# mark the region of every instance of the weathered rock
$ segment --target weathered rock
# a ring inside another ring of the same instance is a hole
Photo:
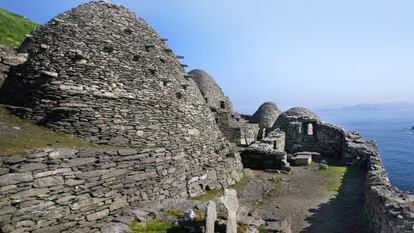
[[[25,182],[29,182],[33,180],[32,174],[28,172],[24,173],[11,173],[0,176],[0,186],[3,186],[15,184]]]
[[[205,232],[208,233],[214,233],[215,231],[214,232],[215,221],[217,220],[217,216],[216,205],[214,201],[209,201],[207,206],[206,217],[206,228]]]
[[[225,189],[223,197],[221,199],[222,203],[223,203],[227,210],[228,215],[226,229],[226,233],[237,233],[237,211],[239,207],[239,204],[236,190],[232,189]]]
[[[125,207],[127,205],[127,201],[126,197],[118,197],[113,201],[115,202],[111,203],[110,208],[111,211],[119,209]]]
[[[90,221],[95,221],[99,219],[101,219],[105,217],[109,214],[109,209],[104,209],[104,210],[96,212],[92,214],[86,216],[87,220]]]
[[[52,177],[47,177],[36,179],[34,182],[34,186],[37,187],[41,188],[55,186],[59,185],[63,185],[64,183],[63,177],[59,176],[50,176]]]

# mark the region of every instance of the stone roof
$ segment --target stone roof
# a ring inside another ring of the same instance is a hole
[[[271,128],[276,120],[279,116],[281,113],[277,105],[272,102],[264,102],[258,109],[254,114],[253,116],[253,120],[254,122],[259,124],[260,128]]]
[[[203,70],[199,69],[194,69],[196,70],[191,70],[189,73],[197,85],[201,93],[210,107],[216,108],[218,109],[222,107],[221,105],[221,101],[224,101],[228,107],[230,112],[232,111],[232,105],[228,97],[226,97],[224,93],[220,87],[215,81],[213,77]]]
[[[319,117],[316,114],[305,108],[299,107],[294,107],[282,113],[278,118],[275,123],[273,127],[278,128],[285,129],[287,125],[291,122],[298,121],[316,121],[320,122],[321,121]]]
[[[29,53],[27,62],[13,69],[0,90],[0,102],[11,105],[32,109],[32,114],[26,116],[56,131],[62,131],[77,135],[93,142],[106,144],[146,146],[167,146],[185,144],[199,145],[210,144],[214,147],[219,147],[224,140],[215,122],[214,117],[194,83],[188,78],[177,57],[162,38],[143,20],[125,7],[100,1],[87,3],[61,14],[41,27],[25,40],[19,51]]]

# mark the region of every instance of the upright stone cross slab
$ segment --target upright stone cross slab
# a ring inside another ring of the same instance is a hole
[[[217,216],[216,205],[214,201],[209,201],[207,206],[206,219],[206,229],[205,233],[214,233],[215,222],[217,218]]]
[[[237,194],[236,190],[232,189],[225,189],[224,194],[224,195],[221,199],[221,200],[226,208],[228,213],[228,216],[226,229],[226,233],[237,233],[237,211],[239,207],[239,203],[237,198]]]

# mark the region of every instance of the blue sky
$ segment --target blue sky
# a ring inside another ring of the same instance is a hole
[[[185,56],[184,62],[191,68],[202,68],[209,72],[232,100],[236,110],[247,113],[253,111],[264,101],[273,101],[285,109],[292,106],[303,106],[314,108],[326,106],[405,101],[414,102],[414,0],[336,0],[284,0],[225,0],[176,0],[172,1],[160,0],[115,0],[111,2],[123,4],[131,9],[153,26],[161,36],[169,39],[168,43],[177,54]],[[76,0],[0,0],[0,6],[23,15],[40,23],[44,23],[59,13],[86,1]]]

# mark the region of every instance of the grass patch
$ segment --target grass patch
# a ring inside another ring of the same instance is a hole
[[[355,178],[361,175],[361,170],[356,167],[343,165],[339,159],[327,158],[328,165],[329,165],[327,169],[323,170],[323,169],[318,171],[319,174],[327,178],[328,182],[327,185],[327,189],[330,191],[335,192],[339,192],[339,190],[343,182],[343,181],[345,174],[349,177],[351,178]]]
[[[262,226],[260,226],[258,230],[259,233],[269,233],[272,231],[267,230]]]
[[[221,195],[223,195],[224,191],[223,189],[211,189],[213,190],[209,190],[202,194],[198,196],[190,198],[193,200],[200,201],[208,201],[213,199]],[[229,186],[228,188],[232,189],[239,190],[243,188],[249,183],[251,178],[248,176],[244,175],[238,182],[234,184]]]
[[[184,215],[184,213],[185,211],[181,209],[170,209],[166,211],[165,214],[167,217],[171,217],[177,219],[181,219]],[[194,209],[193,210],[196,216],[194,219],[195,222],[199,222],[204,221],[206,212],[204,210]]]
[[[0,43],[14,48],[18,47],[24,40],[27,34],[28,34],[35,30],[39,25],[36,23],[24,17],[8,11],[4,9],[0,8]]]
[[[47,129],[47,128],[36,125],[30,121],[22,119],[10,114],[4,107],[0,106],[0,156],[15,155],[21,155],[26,154],[28,150],[41,147],[89,147],[94,145],[76,137],[68,134],[56,132]]]
[[[327,169],[323,170],[318,170],[319,174],[327,178],[328,182],[327,183],[327,188],[329,191],[338,192],[342,184],[343,178],[347,168],[344,166],[335,166],[329,165],[329,167]]]
[[[204,193],[200,195],[195,197],[191,197],[192,200],[201,201],[208,201],[213,199],[223,194],[223,190],[221,189],[211,189],[213,190],[209,190]]]
[[[178,224],[174,224],[166,221],[156,220],[149,220],[143,225],[142,225],[136,221],[135,221],[129,226],[131,231],[134,233],[185,233],[189,231],[185,227]]]

